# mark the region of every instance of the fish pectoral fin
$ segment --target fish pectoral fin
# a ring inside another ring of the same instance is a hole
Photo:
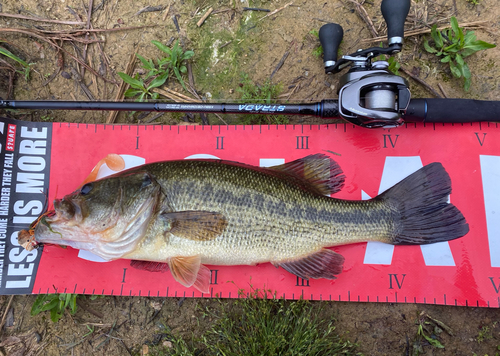
[[[130,265],[131,267],[136,269],[149,271],[152,272],[165,272],[169,270],[169,266],[168,263],[158,262],[149,261],[135,260],[131,260]]]
[[[195,256],[185,257],[174,257],[169,260],[169,266],[174,279],[184,286],[189,287],[193,286],[203,293],[208,293],[211,274],[210,270],[205,266],[201,264],[201,259],[199,255]]]
[[[336,279],[336,275],[341,274],[343,267],[344,257],[341,255],[329,249],[322,249],[319,251],[311,254],[304,257],[292,260],[273,262],[273,265],[282,267],[282,268],[295,275],[306,280],[310,278],[316,279],[320,278],[331,279]]]
[[[323,195],[327,195],[334,194],[340,191],[344,185],[345,177],[340,167],[336,162],[326,155],[322,154],[314,154],[280,165],[267,168],[267,169],[283,173],[292,178],[297,180],[305,189]]]
[[[176,236],[192,240],[203,241],[213,240],[223,232],[227,225],[227,221],[224,215],[216,212],[198,211],[183,211],[181,212],[165,212],[159,215],[160,217],[168,221],[170,227],[169,232]]]

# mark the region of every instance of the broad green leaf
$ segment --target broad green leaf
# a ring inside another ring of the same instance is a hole
[[[453,41],[456,42],[462,47],[464,43],[464,36],[463,29],[459,27],[459,25],[457,19],[453,16],[452,16],[450,21],[455,37]]]
[[[474,33],[474,31],[468,31],[465,33],[464,40],[464,46],[465,46],[475,41],[476,41],[476,37]]]
[[[155,92],[156,93],[154,93],[151,95],[152,99],[157,100],[159,98],[159,94]]]
[[[61,312],[54,308],[53,310],[52,308],[50,312],[51,316],[51,320],[55,323],[60,320],[63,315]]]
[[[472,42],[466,46],[465,47],[462,55],[465,57],[470,55],[478,51],[496,47],[496,45],[485,42],[485,41],[478,40],[473,42]]]
[[[443,58],[441,60],[442,63],[446,63],[450,62],[451,58],[450,55],[448,55]]]
[[[179,69],[181,73],[186,73],[187,71],[187,70],[186,66],[181,66]]]
[[[462,74],[464,78],[469,79],[471,78],[471,73],[469,68],[467,64],[465,62],[464,64],[461,68]]]
[[[142,63],[143,64],[143,68],[150,70],[154,68],[154,64],[152,68],[151,65],[151,63],[142,56],[138,54],[136,54],[136,55]]]
[[[443,40],[441,34],[437,29],[437,25],[433,25],[431,32],[431,36],[433,39],[437,48],[442,48],[443,46]]]
[[[453,61],[449,61],[450,69],[452,73],[455,77],[460,78],[461,76],[461,70],[457,67]]]
[[[429,42],[426,40],[425,39],[424,46],[425,50],[430,53],[436,53],[439,51],[429,45]]]
[[[147,89],[149,91],[150,89],[158,87],[164,84],[168,77],[168,72],[166,72],[161,75],[155,78],[150,84]]]
[[[144,86],[143,87],[143,82],[134,78],[131,77],[125,73],[121,72],[118,72],[118,74],[124,82],[128,84],[134,88],[138,89],[142,89]]]
[[[190,50],[189,50],[185,52],[182,57],[182,60],[186,60],[189,59],[194,56],[194,52]]]
[[[143,93],[143,90],[139,90],[132,88],[130,88],[126,90],[124,94],[125,97],[133,97],[142,93]]]
[[[465,64],[465,63],[461,55],[460,54],[456,54],[455,59],[458,64],[462,66]]]
[[[171,55],[172,52],[170,48],[159,42],[159,41],[154,40],[150,42],[155,45],[157,48],[166,53],[170,55]]]
[[[422,336],[433,346],[437,348],[444,348],[444,346],[438,341],[440,340],[434,339],[428,336],[424,333],[422,333]]]
[[[446,53],[447,52],[451,52],[449,51],[456,52],[458,51],[458,44],[454,43],[453,44],[447,47],[445,47],[443,51]]]
[[[471,84],[471,79],[469,78],[465,78],[464,85],[464,89],[465,91],[469,91]]]

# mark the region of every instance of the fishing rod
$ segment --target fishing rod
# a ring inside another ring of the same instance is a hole
[[[412,99],[407,80],[388,71],[388,61],[371,61],[381,55],[391,56],[398,53],[403,49],[404,24],[410,8],[410,0],[383,0],[381,6],[382,14],[386,22],[388,31],[388,46],[362,49],[338,59],[338,49],[343,37],[343,29],[339,24],[329,23],[322,26],[319,32],[319,38],[324,51],[325,74],[336,74],[349,66],[349,70],[339,80],[338,100],[323,100],[317,103],[289,104],[223,103],[176,103],[141,102],[29,101],[0,100],[0,108],[19,109],[131,111],[252,114],[293,115],[308,115],[328,119],[341,118],[356,125],[368,128],[395,127],[407,122],[444,123],[500,122],[500,101],[485,101],[469,99]]]

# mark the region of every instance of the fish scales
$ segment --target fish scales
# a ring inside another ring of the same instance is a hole
[[[154,251],[154,259],[165,258],[181,254],[201,254],[203,263],[222,265],[229,264],[254,264],[266,261],[281,261],[308,254],[323,247],[370,240],[381,240],[391,233],[392,226],[390,219],[394,213],[389,206],[380,201],[346,201],[318,195],[302,189],[288,180],[274,175],[270,171],[208,161],[203,162],[186,160],[148,165],[144,168],[153,175],[161,186],[169,206],[174,211],[219,211],[226,217],[228,224],[224,232],[214,240],[206,241],[193,241],[171,235],[164,239],[163,248],[159,248],[158,242],[153,239],[146,239],[135,252],[127,257],[143,259]],[[156,237],[161,238],[163,231],[154,233]]]

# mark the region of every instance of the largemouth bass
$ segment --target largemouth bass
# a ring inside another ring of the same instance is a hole
[[[209,291],[210,271],[204,264],[219,265],[252,265],[269,262],[305,279],[314,278],[334,279],[342,270],[344,258],[326,247],[369,241],[379,241],[391,244],[426,244],[451,240],[464,236],[469,229],[464,217],[454,205],[447,203],[451,188],[450,178],[440,163],[432,163],[422,168],[375,198],[364,201],[339,200],[328,196],[341,190],[345,179],[339,166],[326,155],[316,154],[275,167],[263,168],[232,162],[216,160],[184,160],[153,163],[130,169],[84,185],[71,194],[54,201],[54,210],[43,215],[34,227],[35,243],[52,243],[90,251],[106,260],[131,259],[135,267],[154,271],[169,268],[175,279],[187,288],[193,286],[202,292]]]

